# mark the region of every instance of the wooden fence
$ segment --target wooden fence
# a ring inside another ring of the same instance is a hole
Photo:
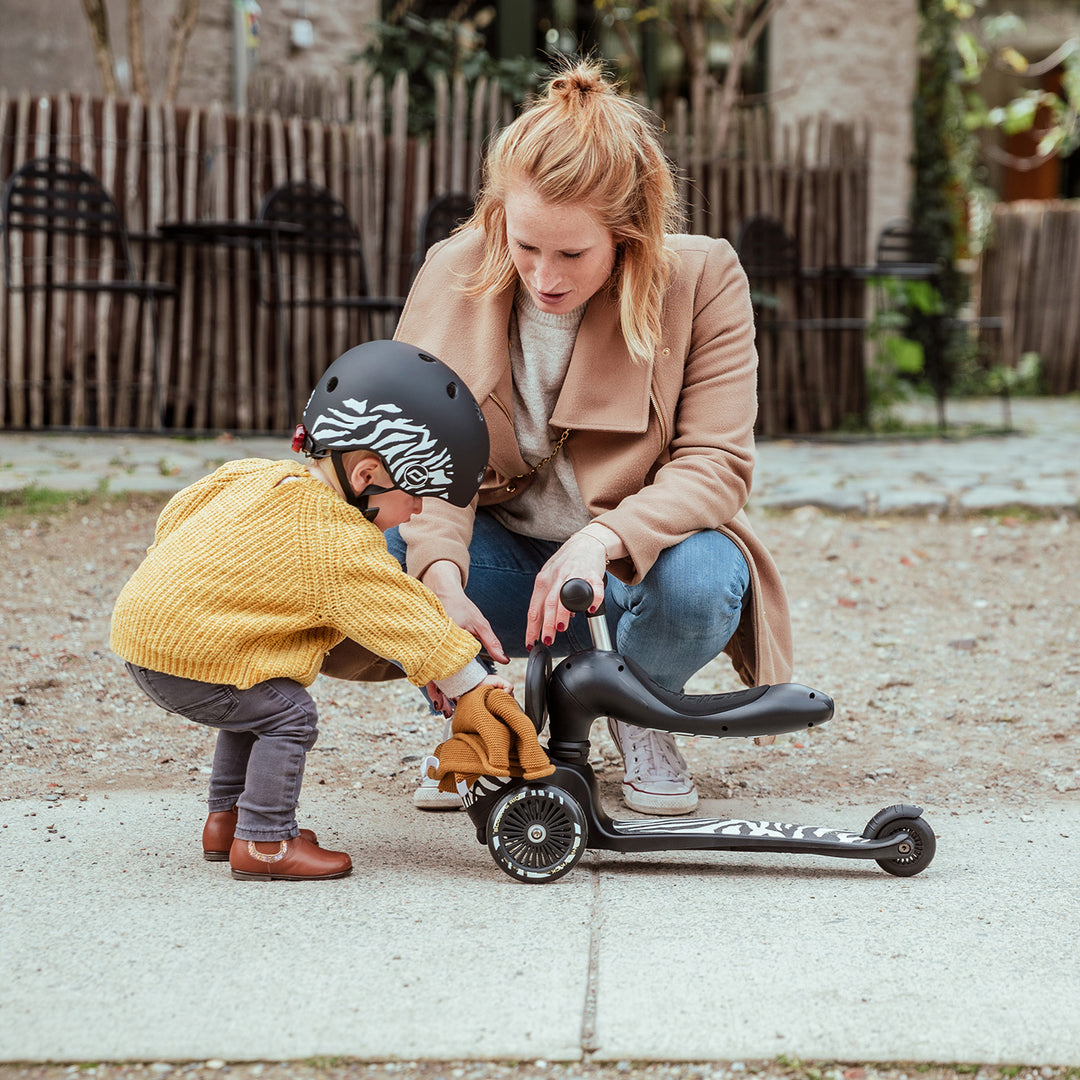
[[[1080,392],[1080,200],[1062,201],[1025,201],[1002,204],[994,208],[992,240],[982,259],[980,314],[1004,316],[1000,360],[1014,367],[1025,353],[1038,353],[1046,386],[1054,394]]]
[[[95,334],[56,335],[57,341],[12,343],[13,306],[24,301],[0,289],[0,427],[162,428],[181,431],[282,431],[295,422],[316,372],[362,335],[389,336],[394,328],[390,316],[361,327],[358,314],[312,317],[280,334],[265,296],[263,253],[256,245],[206,248],[163,240],[157,230],[162,221],[252,220],[266,192],[286,180],[310,179],[339,195],[360,228],[372,293],[401,296],[406,290],[417,222],[432,196],[451,189],[475,193],[485,141],[514,114],[493,85],[440,84],[437,122],[428,139],[407,136],[408,85],[402,76],[388,90],[378,81],[318,99],[333,121],[261,109],[234,115],[219,106],[183,108],[131,100],[14,96],[0,90],[0,177],[7,177],[24,159],[48,153],[71,157],[98,175],[117,197],[133,232],[145,277],[177,284],[177,297],[160,305],[155,351],[145,319],[131,360],[92,356]],[[868,133],[821,120],[773,136],[766,110],[743,113],[726,148],[711,147],[704,127],[711,105],[696,119],[682,103],[665,123],[666,146],[680,173],[689,230],[734,239],[740,223],[754,212],[775,215],[798,240],[804,266],[861,265],[866,259]],[[761,342],[761,431],[772,434],[825,430],[865,408],[862,337],[859,333],[787,329]],[[862,285],[843,283],[809,293],[799,317],[863,314]],[[118,297],[107,317],[124,326],[137,325]],[[160,410],[149,410],[144,388],[152,382],[160,386]],[[276,342],[289,341],[289,355],[275,356]]]

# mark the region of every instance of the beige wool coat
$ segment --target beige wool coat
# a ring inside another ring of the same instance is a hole
[[[620,331],[617,304],[603,289],[588,304],[550,423],[555,437],[570,428],[564,448],[589,514],[619,535],[629,555],[608,568],[627,583],[639,582],[662,551],[701,529],[718,529],[733,539],[746,556],[751,572],[752,600],[727,651],[741,679],[749,685],[787,681],[791,674],[791,634],[786,596],[776,566],[751,527],[743,508],[750,494],[755,454],[753,428],[757,406],[753,316],[746,277],[729,242],[700,236],[673,235],[667,239],[679,262],[665,295],[661,341],[650,364],[633,363]],[[509,331],[514,290],[477,299],[466,297],[461,289],[480,262],[483,236],[470,228],[433,247],[413,286],[394,336],[439,357],[461,375],[483,407],[491,439],[490,463],[477,501],[482,505],[500,502],[520,492],[529,479],[513,479],[530,470],[519,451],[514,431]],[[408,570],[419,578],[435,560],[453,560],[467,579],[474,510],[427,498],[422,513],[400,529],[408,544]]]

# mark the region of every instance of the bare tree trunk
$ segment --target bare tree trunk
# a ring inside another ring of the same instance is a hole
[[[624,20],[616,18],[612,22],[612,27],[624,48],[629,62],[633,69],[633,87],[635,92],[644,95],[647,89],[647,81],[643,63],[640,54]]]
[[[741,72],[747,58],[769,21],[785,0],[737,0],[733,11],[725,20],[729,29],[731,54],[722,85],[714,141],[718,153],[724,152],[737,98]]]
[[[171,22],[171,34],[168,57],[167,78],[164,96],[166,101],[174,102],[177,94],[187,45],[196,25],[199,11],[200,0],[179,0],[179,6]]]
[[[145,100],[149,99],[150,91],[147,74],[142,21],[142,0],[128,0],[127,11],[127,28],[128,48],[132,79],[132,92]]]
[[[109,32],[107,11],[104,0],[83,0],[83,6],[90,32],[95,59],[102,79],[104,92],[107,96],[117,94],[117,89],[114,68],[114,61]]]

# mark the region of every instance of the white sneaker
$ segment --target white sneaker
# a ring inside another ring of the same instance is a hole
[[[414,806],[424,811],[450,811],[462,809],[463,805],[461,797],[456,791],[446,792],[439,790],[439,780],[424,776],[418,788],[414,791],[412,799]]]
[[[459,810],[463,808],[462,798],[456,791],[446,792],[439,790],[439,781],[426,775],[427,757],[421,764],[421,781],[419,787],[414,791],[412,801],[417,808],[428,811],[448,811]],[[452,736],[452,719],[447,719],[444,725],[442,741],[448,741]]]
[[[687,765],[670,733],[637,727],[620,721],[609,720],[609,731],[624,759],[625,775],[622,785],[623,802],[632,810],[646,814],[679,815],[694,812],[698,803],[698,794]]]

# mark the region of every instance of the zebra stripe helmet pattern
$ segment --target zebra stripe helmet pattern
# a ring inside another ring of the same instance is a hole
[[[294,445],[315,457],[333,452],[365,449],[380,456],[396,486],[412,495],[438,497],[464,507],[474,497],[487,465],[489,442],[486,423],[477,402],[460,377],[441,361],[402,341],[372,341],[348,350],[327,368],[309,398],[303,414],[303,429]]]

